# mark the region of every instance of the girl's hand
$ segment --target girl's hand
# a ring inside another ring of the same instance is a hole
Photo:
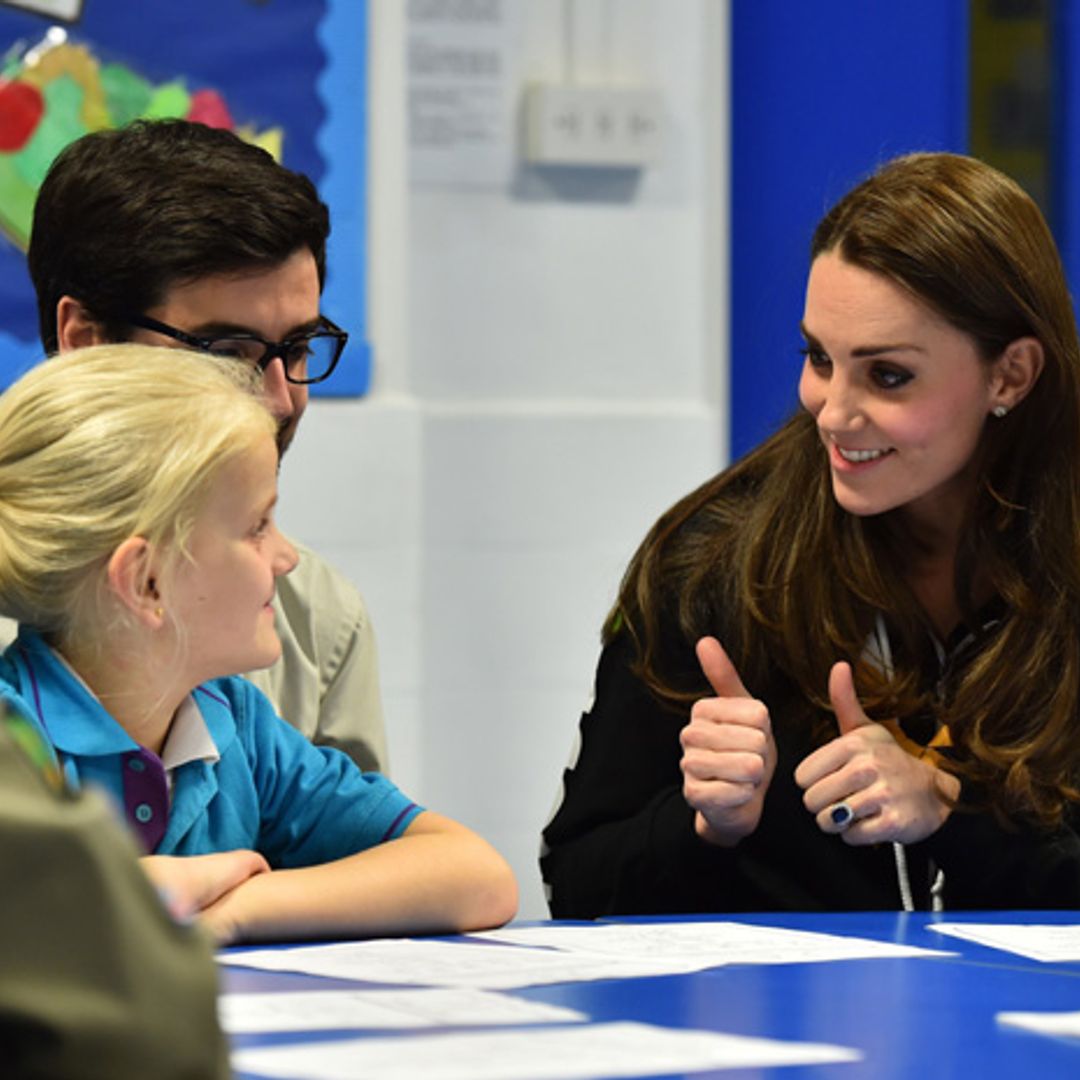
[[[843,662],[835,664],[830,672],[829,693],[841,735],[805,758],[796,769],[795,780],[804,790],[803,802],[824,832],[841,833],[846,844],[865,845],[888,841],[915,843],[934,833],[950,815],[948,800],[958,798],[960,786],[958,778],[904,751],[884,727],[868,719],[856,697],[850,665]],[[845,815],[832,813],[843,802],[853,812],[849,822],[842,821]]]
[[[254,875],[268,872],[270,868],[264,857],[255,851],[239,849],[224,852],[195,856],[171,856],[151,855],[140,858],[140,864],[158,890],[172,915],[179,920],[187,921],[213,905],[223,896]]]
[[[695,821],[696,833],[706,841],[722,846],[732,846],[758,828],[765,798],[776,764],[776,751],[769,714],[763,702],[750,697],[729,658],[716,638],[706,637],[698,641],[696,651],[701,667],[717,696],[700,700],[692,707],[690,723],[681,731],[683,791],[687,803],[697,811]]]

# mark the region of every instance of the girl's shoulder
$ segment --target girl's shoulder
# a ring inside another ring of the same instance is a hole
[[[236,675],[213,679],[196,687],[193,696],[216,744],[221,752],[234,739],[238,740],[248,757],[258,756],[266,752],[270,746],[282,743],[289,744],[295,740],[306,741],[303,736],[280,717],[269,699],[259,688],[242,676]]]

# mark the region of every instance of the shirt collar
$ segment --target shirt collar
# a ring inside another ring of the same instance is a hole
[[[172,721],[161,754],[162,765],[168,773],[191,761],[204,760],[211,764],[220,760],[220,753],[193,695],[189,695],[181,704]]]
[[[16,641],[7,653],[19,669],[22,695],[57,750],[77,757],[131,752],[140,746],[107,711],[77,673],[34,631],[22,626]],[[197,687],[182,704],[175,717],[163,748],[162,761],[166,769],[176,768],[190,760],[205,759],[216,762],[235,736],[236,731],[228,701],[211,685]],[[178,741],[175,749],[171,746],[176,728]]]
[[[35,631],[22,628],[11,651],[21,675],[23,697],[31,707],[55,748],[65,753],[76,755],[100,755],[138,750],[138,745],[105,709],[84,683]]]

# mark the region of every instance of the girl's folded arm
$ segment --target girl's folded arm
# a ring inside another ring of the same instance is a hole
[[[200,918],[221,945],[243,941],[370,937],[462,932],[499,926],[514,917],[518,900],[517,883],[508,865],[493,847],[465,826],[426,810],[412,821],[402,836],[338,860],[306,868],[277,870],[248,878],[203,911]]]

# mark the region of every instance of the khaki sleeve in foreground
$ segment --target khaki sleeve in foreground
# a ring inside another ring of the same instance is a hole
[[[153,1077],[157,1080],[214,1080],[229,1077],[227,1047],[216,1017],[217,974],[208,943],[194,928],[174,923],[137,863],[135,848],[101,797],[58,791],[16,743],[6,722],[0,719],[0,860],[4,884],[0,897],[0,1071],[6,1076],[115,1080],[128,1077]]]

